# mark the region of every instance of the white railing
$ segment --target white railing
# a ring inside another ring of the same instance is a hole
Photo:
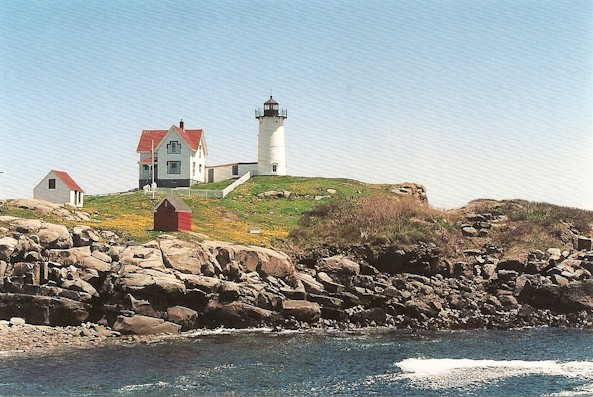
[[[192,189],[187,187],[169,188],[164,188],[158,187],[155,192],[155,194],[161,196],[166,195],[178,197],[190,197],[213,198],[224,198],[238,186],[244,183],[251,178],[251,170],[236,180],[232,184],[221,190]],[[145,194],[151,194],[152,192],[148,190]]]
[[[223,197],[225,197],[238,186],[242,184],[251,178],[251,171],[248,171],[247,173],[242,176],[230,185],[226,187],[226,188],[222,190],[223,194]]]

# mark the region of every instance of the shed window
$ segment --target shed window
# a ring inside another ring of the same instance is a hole
[[[170,174],[181,174],[181,162],[179,161],[168,161],[167,164],[167,173]]]
[[[239,172],[238,169],[239,168],[238,165],[233,165],[232,168],[232,174],[233,176],[237,176]]]
[[[56,187],[56,179],[52,179],[54,178],[50,179],[49,180],[49,184],[48,188],[51,189],[55,189]]]
[[[167,153],[170,154],[180,154],[181,152],[181,146],[178,141],[172,141],[167,144]]]

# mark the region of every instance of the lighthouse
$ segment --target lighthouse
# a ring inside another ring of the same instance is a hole
[[[258,175],[286,175],[286,161],[284,131],[284,121],[287,117],[287,113],[286,109],[280,109],[278,103],[271,97],[264,103],[263,112],[260,108],[255,111],[255,116],[259,122],[258,145]]]

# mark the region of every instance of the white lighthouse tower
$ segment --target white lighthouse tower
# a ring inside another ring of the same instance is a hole
[[[271,97],[265,102],[263,112],[259,108],[255,112],[255,116],[259,122],[258,147],[258,175],[286,175],[286,161],[284,131],[284,121],[287,117],[287,113],[286,109],[279,109],[279,104]]]

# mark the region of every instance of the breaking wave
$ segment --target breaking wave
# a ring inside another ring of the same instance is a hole
[[[465,388],[484,385],[508,378],[537,375],[575,379],[581,380],[589,383],[593,382],[593,362],[585,361],[576,361],[562,362],[550,360],[538,361],[510,360],[441,359],[409,358],[394,364],[402,372],[393,374],[375,375],[376,380],[406,380],[415,388],[436,390],[440,389]],[[588,384],[570,393],[592,392],[593,384]]]

